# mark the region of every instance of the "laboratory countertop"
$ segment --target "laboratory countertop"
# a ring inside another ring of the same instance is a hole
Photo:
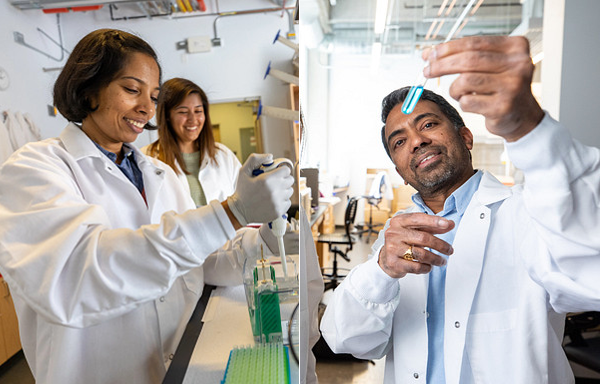
[[[255,344],[251,328],[249,315],[243,285],[229,287],[221,287],[205,286],[203,294],[189,322],[173,360],[162,384],[220,384],[223,378],[230,352],[233,348],[251,346]],[[293,384],[298,384],[298,366],[290,355],[290,367]]]

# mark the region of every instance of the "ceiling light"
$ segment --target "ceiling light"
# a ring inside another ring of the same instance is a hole
[[[478,9],[484,0],[479,0],[477,4],[475,6],[471,12],[471,16],[475,14],[475,13]]]
[[[370,67],[372,72],[377,70],[378,69],[381,58],[382,50],[382,43],[380,42],[374,42],[372,46],[371,59],[371,63]]]
[[[445,7],[448,1],[449,0],[444,0],[440,7],[439,12],[438,10],[437,16],[441,16],[441,14],[442,14]]]
[[[469,18],[466,18],[460,26],[457,31],[456,30],[455,36],[459,34],[462,30],[469,20]]]
[[[436,18],[432,23],[427,32],[425,38],[425,40],[427,40],[429,39],[434,28],[438,21]]]
[[[435,31],[434,36],[433,34],[432,39],[435,39],[437,36],[439,32],[445,21],[446,20],[441,20]]]
[[[389,0],[377,0],[376,9],[374,29],[374,34],[382,34],[385,28],[386,21],[387,17],[388,5]]]
[[[446,16],[448,16],[452,10],[456,2],[456,0],[452,0],[452,1],[449,6],[447,11],[446,12]]]
[[[456,31],[459,27],[464,19],[465,19],[466,15],[472,7],[475,1],[476,0],[470,0],[458,18],[448,34],[445,41],[449,41],[455,34]]]

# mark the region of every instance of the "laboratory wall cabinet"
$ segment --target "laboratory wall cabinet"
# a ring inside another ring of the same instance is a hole
[[[13,302],[8,285],[4,279],[0,277],[0,364],[4,363],[21,349],[21,347],[17,317],[15,311]]]

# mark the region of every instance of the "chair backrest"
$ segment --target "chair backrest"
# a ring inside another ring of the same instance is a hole
[[[350,243],[350,250],[352,246],[352,242],[351,231],[353,230],[354,222],[356,217],[357,211],[358,199],[357,197],[353,197],[348,200],[348,202],[345,213],[345,231]]]

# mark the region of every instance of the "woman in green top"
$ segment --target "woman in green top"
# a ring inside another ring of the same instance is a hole
[[[164,162],[173,168],[184,185],[188,187],[196,206],[201,206],[212,200],[223,201],[234,192],[238,174],[241,164],[233,152],[221,143],[215,142],[210,121],[208,98],[203,90],[197,85],[189,80],[181,78],[174,78],[165,82],[161,88],[157,108],[158,140],[143,149],[145,153]]]
[[[158,140],[142,149],[147,155],[157,158],[172,167],[185,187],[189,188],[190,195],[197,206],[202,206],[213,200],[223,201],[234,192],[241,164],[233,152],[221,143],[215,142],[210,121],[208,98],[201,88],[190,80],[179,78],[174,78],[167,81],[162,85],[157,106]],[[277,240],[269,229],[267,224],[263,224],[259,231],[250,228],[242,230],[248,233],[233,240],[229,248],[240,250],[239,255],[244,254],[246,258],[249,251],[246,247],[254,243],[253,252],[260,252],[261,239],[273,253],[278,254]],[[298,232],[288,230],[284,237],[286,252],[292,254],[299,252],[298,239]],[[211,274],[207,272],[205,279],[208,284],[226,285],[240,282],[211,281]],[[209,258],[205,263],[205,270],[210,271],[214,263],[218,263],[218,258]],[[231,267],[235,268],[236,263],[231,261]],[[238,262],[243,266],[243,261]]]

